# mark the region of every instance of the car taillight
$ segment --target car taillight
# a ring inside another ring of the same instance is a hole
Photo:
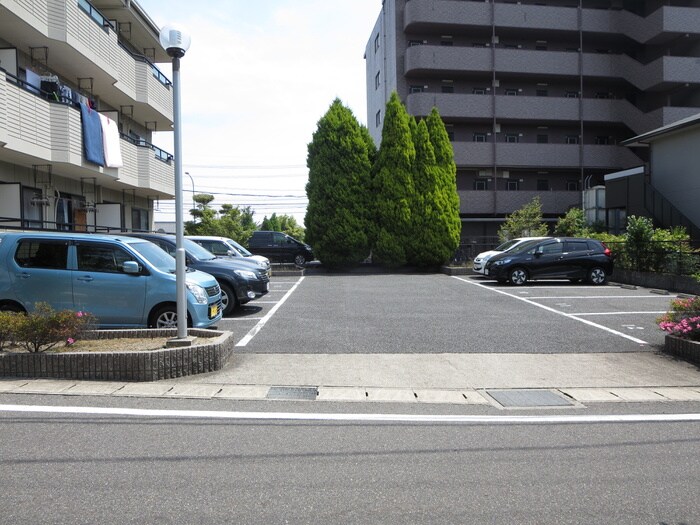
[[[601,243],[604,248],[604,255],[610,257],[612,256],[612,251],[603,243]]]

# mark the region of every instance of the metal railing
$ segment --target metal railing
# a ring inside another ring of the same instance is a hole
[[[614,242],[606,241],[606,245],[613,252],[616,268],[635,271],[660,273],[678,275],[695,275],[700,273],[700,241],[691,241],[672,240],[670,241],[653,241],[641,244],[634,244],[627,242]]]
[[[120,137],[125,140],[133,144],[138,147],[148,148],[154,151],[155,155],[155,158],[170,165],[174,157],[173,155],[152,144],[141,138],[135,138],[125,134],[120,133]]]

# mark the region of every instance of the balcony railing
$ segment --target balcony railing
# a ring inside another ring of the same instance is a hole
[[[141,138],[137,138],[121,133],[120,132],[120,137],[125,140],[138,147],[148,148],[154,151],[155,154],[155,158],[165,163],[170,164],[175,156],[152,144]]]
[[[128,42],[120,38],[118,42],[119,46],[127,52],[134,60],[148,64],[152,71],[153,75],[160,83],[169,88],[173,83],[146,57],[135,51]]]
[[[96,23],[106,31],[109,31],[110,27],[114,31],[116,31],[115,27],[112,24],[105,16],[101,14],[99,10],[92,5],[88,0],[78,0],[78,6]]]

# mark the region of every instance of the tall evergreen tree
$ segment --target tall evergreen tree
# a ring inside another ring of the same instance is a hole
[[[433,149],[436,163],[438,167],[433,202],[436,210],[435,217],[437,233],[432,248],[439,263],[445,263],[452,257],[459,245],[461,234],[461,221],[459,213],[459,198],[456,185],[456,167],[453,148],[446,129],[438,110],[434,107],[426,120],[428,132]]]
[[[370,252],[370,183],[371,163],[375,149],[369,133],[359,123],[350,109],[344,106],[337,98],[319,121],[311,142],[308,146],[307,165],[309,169],[309,178],[306,189],[309,202],[305,220],[307,242],[312,245],[315,254],[326,266],[333,267],[352,265],[365,260]]]
[[[395,91],[387,104],[382,134],[382,142],[373,171],[373,183],[376,199],[375,217],[377,230],[377,236],[373,252],[375,261],[391,266],[402,266],[407,262],[406,246],[412,234],[411,206],[414,199],[413,174],[413,166],[416,156],[411,133],[410,117]]]
[[[437,164],[427,125],[425,120],[421,120],[416,127],[414,142],[416,156],[413,175],[415,191],[414,198],[412,202],[412,230],[413,234],[407,246],[408,261],[412,264],[421,267],[435,266],[445,262],[455,250],[444,256],[444,239],[447,233],[442,218],[442,211],[439,205],[439,190],[438,183],[441,175],[440,168]]]

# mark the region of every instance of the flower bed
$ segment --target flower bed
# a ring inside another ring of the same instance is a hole
[[[686,299],[677,299],[672,301],[670,310],[657,320],[660,328],[667,333],[665,340],[665,351],[678,357],[700,364],[700,297],[695,297]]]
[[[12,352],[0,352],[0,377],[41,378],[89,380],[128,381],[153,381],[209,372],[221,369],[233,352],[233,341],[231,332],[196,329],[189,329],[188,336],[198,337],[198,344],[186,347],[163,348],[155,350],[116,352],[62,352],[58,353]],[[115,330],[99,330],[84,334],[86,339],[95,339],[177,337],[177,328],[167,329]]]
[[[700,365],[700,342],[693,341],[672,335],[666,335],[664,348],[666,352],[675,356],[696,364]]]

